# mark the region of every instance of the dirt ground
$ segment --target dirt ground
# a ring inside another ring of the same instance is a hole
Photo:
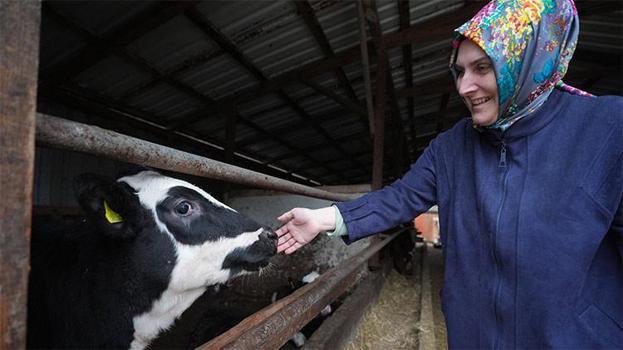
[[[447,349],[446,330],[441,308],[439,292],[443,282],[443,264],[441,251],[430,246],[421,246],[415,249],[413,256],[415,269],[413,275],[401,275],[393,269],[389,274],[376,304],[367,311],[358,329],[358,333],[354,339],[345,349],[350,350],[438,349]]]

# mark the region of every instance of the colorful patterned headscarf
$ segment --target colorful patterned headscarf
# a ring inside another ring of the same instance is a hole
[[[450,63],[454,64],[461,40],[467,38],[483,49],[492,61],[496,72],[500,109],[497,121],[488,128],[505,131],[515,122],[536,110],[545,102],[555,87],[575,94],[586,95],[590,94],[564,84],[562,80],[576,46],[579,29],[579,21],[573,0],[494,0],[481,9],[476,16],[454,31],[458,36],[453,42],[454,47]]]

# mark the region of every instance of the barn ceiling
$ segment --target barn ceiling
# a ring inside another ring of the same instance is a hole
[[[362,12],[365,24],[369,69],[362,59],[360,13],[356,1],[244,1],[113,2],[109,1],[70,2],[66,1],[43,1],[42,12],[38,111],[81,121],[287,179],[313,185],[371,183],[373,145],[369,112],[384,110],[385,122],[384,178],[387,182],[401,174],[437,134],[467,115],[454,89],[447,67],[452,31],[486,3],[447,0],[389,1],[366,2]],[[581,21],[579,43],[565,82],[598,95],[623,93],[623,1],[576,1]],[[376,99],[371,109],[366,102],[366,71],[370,72],[370,90]]]

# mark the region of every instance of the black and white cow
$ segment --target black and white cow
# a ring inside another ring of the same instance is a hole
[[[119,348],[144,349],[163,330],[169,327],[208,287],[244,273],[261,269],[276,252],[276,237],[274,233],[219,202],[203,190],[187,182],[162,175],[154,171],[145,170],[110,182],[95,176],[81,176],[78,182],[78,200],[86,216],[72,224],[33,223],[32,264],[29,289],[28,331],[28,348]]]

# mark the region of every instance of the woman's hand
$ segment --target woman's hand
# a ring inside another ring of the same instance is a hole
[[[329,231],[335,229],[335,209],[332,207],[317,209],[313,210],[304,208],[295,208],[283,214],[277,218],[284,226],[275,231],[279,237],[277,248],[278,253],[284,251],[286,254],[290,254],[311,241],[322,231]]]

